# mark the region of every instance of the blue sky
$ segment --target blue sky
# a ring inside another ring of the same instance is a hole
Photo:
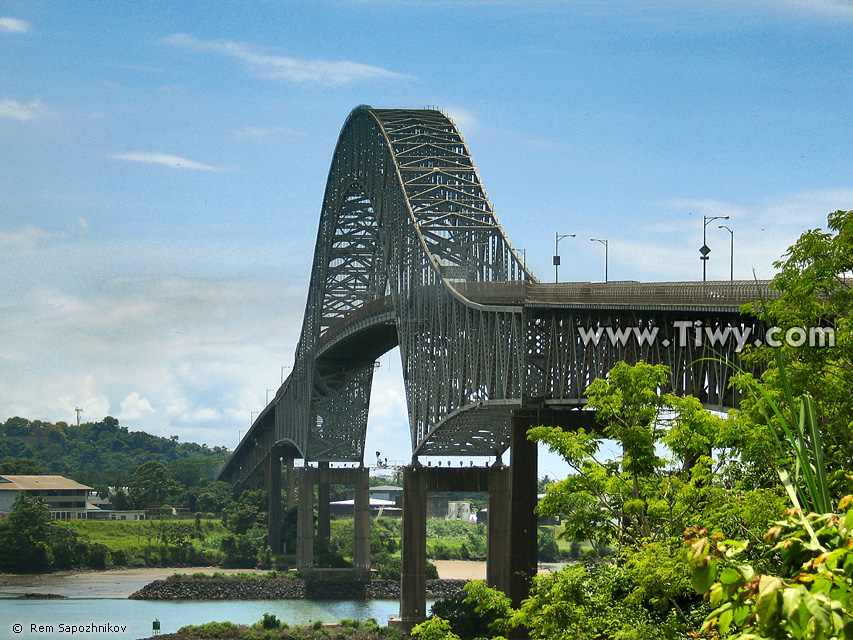
[[[665,2],[170,2],[0,2],[0,392],[0,420],[17,414],[33,419],[74,421],[74,407],[84,407],[84,421],[114,415],[130,428],[231,447],[292,360],[301,321],[325,179],[338,133],[349,111],[359,103],[387,107],[440,106],[460,125],[503,229],[541,280],[553,280],[554,232],[578,234],[560,242],[562,280],[603,280],[604,248],[588,238],[608,238],[610,279],[701,280],[702,215],[728,215],[735,242],[735,278],[771,277],[775,261],[804,229],[823,226],[829,211],[853,208],[853,126],[853,5],[829,0]],[[405,460],[410,454],[397,352],[384,356],[375,383],[367,450]],[[709,279],[728,279],[730,235],[715,222],[708,225]]]

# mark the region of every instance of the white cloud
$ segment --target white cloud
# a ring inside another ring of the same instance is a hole
[[[42,105],[41,101],[37,99],[27,104],[11,99],[0,100],[0,118],[4,118],[13,119],[25,122],[54,117],[54,115]]]
[[[297,82],[314,82],[327,85],[338,85],[361,81],[382,80],[397,80],[412,79],[409,76],[378,67],[345,60],[305,60],[266,53],[258,46],[248,43],[241,43],[224,40],[202,41],[188,34],[175,34],[164,39],[164,43],[170,45],[199,52],[223,54],[244,62],[253,70],[264,77]]]
[[[121,409],[119,416],[120,420],[138,420],[147,414],[155,411],[148,399],[141,397],[139,393],[135,391],[126,396],[120,403]]]
[[[214,172],[219,172],[228,171],[228,169],[214,166],[186,159],[178,156],[161,153],[139,152],[131,152],[133,153],[111,154],[109,157],[113,159],[153,164],[159,164],[176,169],[187,169]]]
[[[73,415],[77,407],[82,408],[84,417],[80,421],[97,421],[108,415],[110,410],[110,403],[106,395],[95,390],[98,385],[93,375],[87,374],[80,379],[69,381],[68,386],[73,387],[73,393],[64,394],[56,398],[53,404],[54,408],[61,411],[66,415]]]
[[[475,114],[469,110],[463,108],[451,107],[442,108],[442,111],[447,114],[456,125],[459,130],[463,135],[475,131],[479,126],[479,120]]]
[[[28,249],[43,245],[50,240],[56,237],[57,234],[35,226],[27,225],[15,230],[5,230],[0,227],[0,248],[5,250],[12,249]]]
[[[0,17],[0,31],[4,31],[10,33],[27,33],[31,27],[30,23],[19,19],[8,17]]]

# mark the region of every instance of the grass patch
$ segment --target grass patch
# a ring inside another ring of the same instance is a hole
[[[151,520],[142,521],[76,520],[66,523],[77,531],[87,542],[103,544],[110,552],[110,564],[114,566],[133,566],[137,567],[202,564],[219,564],[223,558],[220,549],[220,541],[227,533],[220,520],[202,520],[197,523],[189,522],[197,535],[184,546],[165,544],[160,538],[158,527],[160,521]]]

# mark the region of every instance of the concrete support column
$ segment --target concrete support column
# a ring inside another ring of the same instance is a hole
[[[317,529],[317,537],[321,542],[322,548],[327,548],[330,537],[330,469],[328,461],[322,461],[318,463],[317,504],[317,512],[318,516]]]
[[[287,509],[290,510],[295,506],[296,486],[294,468],[294,459],[289,457],[285,459],[286,474],[287,490]]]
[[[511,510],[510,521],[510,586],[508,594],[512,601],[514,607],[518,607],[521,601],[529,595],[530,580],[537,573],[538,531],[538,519],[534,510],[537,504],[538,472],[538,457],[537,444],[527,439],[527,431],[536,420],[525,416],[512,415],[511,424],[510,444],[511,454],[510,506]]]
[[[427,478],[425,467],[409,465],[404,470],[402,541],[401,602],[401,622],[405,629],[426,620],[426,546]]]
[[[281,462],[277,451],[274,447],[267,455],[265,475],[267,481],[266,488],[268,495],[268,544],[274,555],[280,554],[282,546],[281,539]]]
[[[309,467],[305,467],[299,470],[299,486],[297,520],[297,568],[309,568],[313,566],[313,542],[314,538],[313,521],[313,488],[315,471]]]
[[[370,537],[369,469],[365,468],[359,468],[356,473],[355,480],[354,503],[354,568],[359,569],[369,570],[371,558]]]
[[[510,587],[510,555],[513,549],[510,536],[510,469],[504,466],[496,464],[488,470],[488,485],[487,578],[487,584],[508,594]]]

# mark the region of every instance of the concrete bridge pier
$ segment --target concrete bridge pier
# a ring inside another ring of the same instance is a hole
[[[416,463],[405,467],[403,474],[403,512],[401,550],[401,581],[400,626],[406,633],[414,626],[426,620],[426,561],[427,468]]]
[[[297,526],[297,569],[304,569],[312,568],[314,563],[314,546],[313,507],[315,476],[316,470],[306,466],[298,470],[298,483]]]
[[[541,424],[539,415],[535,412],[527,412],[523,410],[514,413],[511,419],[510,447],[511,457],[510,471],[509,532],[510,543],[506,547],[509,551],[509,589],[507,593],[515,607],[519,606],[522,600],[528,597],[532,577],[536,575],[538,568],[538,519],[535,509],[538,503],[537,497],[538,483],[538,452],[537,443],[527,439],[527,430]]]
[[[362,467],[355,470],[354,485],[354,553],[353,564],[356,571],[369,571],[371,567],[371,556],[370,539],[371,519],[369,485],[369,469]]]
[[[266,490],[268,495],[268,544],[275,556],[282,552],[281,530],[281,459],[278,451],[274,446],[267,455],[265,467]]]
[[[314,497],[314,488],[317,487],[318,532],[316,539],[325,541],[327,547],[330,536],[330,510],[329,489],[331,484],[346,484],[353,485],[355,489],[354,508],[354,571],[364,573],[363,578],[369,577],[371,557],[370,540],[369,469],[365,467],[353,468],[330,468],[329,462],[319,462],[317,468],[305,467],[299,469],[297,474],[299,487],[297,510],[297,567],[301,570],[314,568],[314,545],[315,541],[313,519]]]
[[[506,467],[499,460],[493,467],[426,467],[416,462],[404,469],[401,587],[401,614],[399,626],[407,631],[426,619],[426,519],[428,491],[457,491],[488,492],[488,541],[487,582],[519,602],[527,596],[530,578],[537,570],[537,519],[535,514],[537,481],[536,444],[526,441],[526,432],[531,419],[518,419],[516,427],[519,433],[511,444],[513,465]],[[524,442],[519,441],[520,434],[524,436]]]
[[[287,486],[286,503],[288,511],[295,506],[296,492],[296,488],[294,464],[294,459],[291,457],[285,457],[286,478]]]
[[[324,553],[328,548],[330,537],[330,466],[328,461],[319,461],[317,468],[317,538],[319,547]]]
[[[499,459],[488,471],[488,492],[487,511],[488,515],[487,534],[487,573],[486,580],[489,585],[508,594],[510,586],[510,571],[509,552],[511,548],[510,525],[510,468],[502,464]]]

